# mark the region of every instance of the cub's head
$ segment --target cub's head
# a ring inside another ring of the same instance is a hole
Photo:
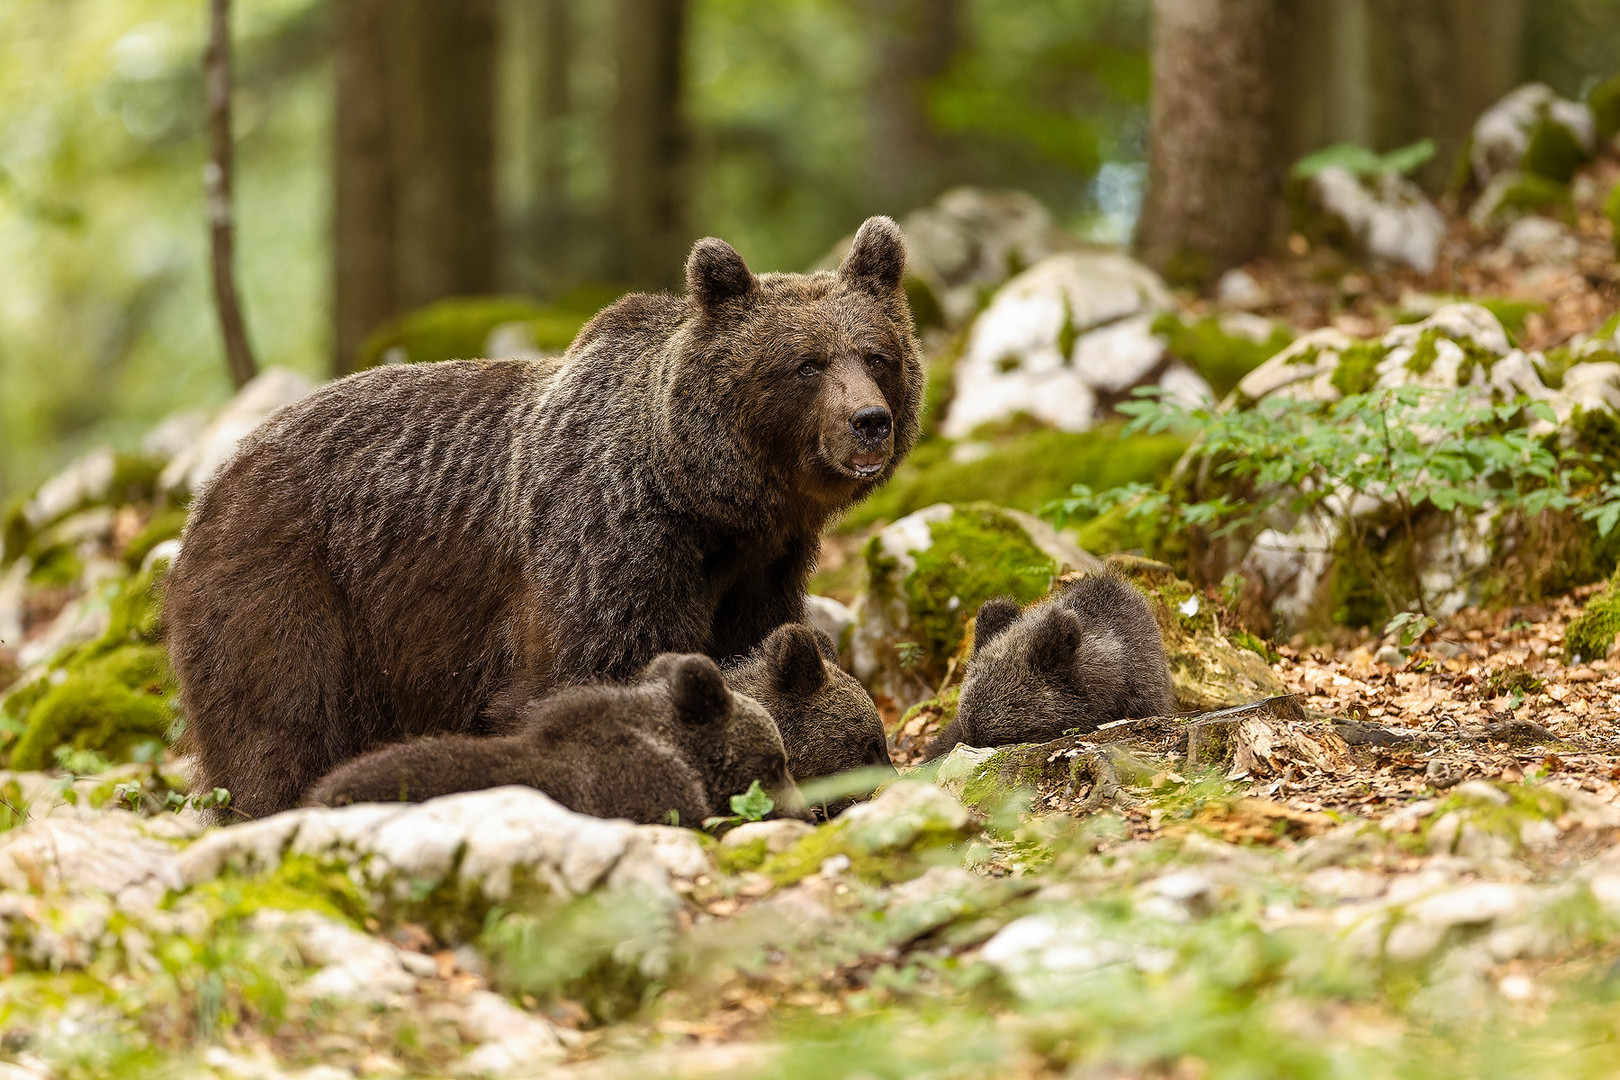
[[[696,654],[665,654],[652,660],[646,673],[649,678],[665,680],[672,709],[672,733],[688,759],[702,777],[713,814],[729,814],[729,797],[746,792],[756,779],[778,807],[772,816],[808,817],[803,798],[790,772],[782,739],[769,713],[755,700],[728,688],[717,665],[710,658]]]
[[[696,242],[685,268],[690,319],[682,331],[682,364],[673,389],[681,432],[723,470],[737,454],[759,467],[763,479],[823,508],[846,505],[883,483],[916,442],[925,372],[902,285],[906,249],[898,227],[887,217],[872,217],[862,225],[837,272],[754,275],[734,248],[713,237]]]
[[[1023,615],[1012,599],[998,598],[985,602],[975,620],[973,653],[961,692],[957,718],[960,741],[982,747],[1057,739],[1069,729],[1085,725],[1086,672],[1079,653],[1083,636],[1082,622],[1074,612],[1059,604],[1044,604]]]
[[[837,666],[835,645],[826,634],[798,623],[787,623],[772,632],[745,663],[727,673],[728,684],[761,702],[775,720],[787,752],[790,773],[801,783],[858,769],[877,768],[895,776],[882,723],[874,701],[857,680]],[[830,817],[849,805],[852,800],[840,800],[822,807]]]

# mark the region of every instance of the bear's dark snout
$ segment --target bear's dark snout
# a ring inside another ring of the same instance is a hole
[[[888,409],[881,406],[870,406],[859,410],[851,417],[850,424],[857,437],[869,447],[879,447],[886,443],[892,431],[892,418]]]

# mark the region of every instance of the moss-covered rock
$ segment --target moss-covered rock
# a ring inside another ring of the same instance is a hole
[[[1620,182],[1607,195],[1604,204],[1604,213],[1611,226],[1613,242],[1617,257],[1620,257]]]
[[[13,769],[50,768],[60,751],[90,751],[112,761],[126,760],[141,746],[165,740],[178,717],[166,653],[159,640],[160,582],[168,563],[161,561],[125,581],[108,583],[106,629],[97,639],[64,653],[26,684],[13,689],[0,703],[4,729],[20,733],[8,756]]]
[[[126,759],[139,745],[163,741],[176,715],[167,686],[170,678],[164,651],[154,646],[133,645],[116,648],[93,659],[71,664],[57,672],[61,681],[46,677],[47,686],[20,711],[25,728],[9,757],[12,768],[34,771],[52,766],[58,749],[93,750],[113,760]],[[13,699],[7,698],[8,713]]]
[[[543,306],[516,298],[451,298],[405,314],[374,332],[361,348],[356,367],[364,368],[387,362],[435,362],[450,359],[471,359],[485,356],[490,335],[496,328],[511,324],[527,335],[526,347],[547,353],[561,353],[597,308],[593,306]]]
[[[1224,397],[1251,371],[1289,345],[1295,336],[1284,326],[1253,316],[1244,316],[1241,322],[1234,322],[1233,316],[1190,319],[1174,313],[1157,316],[1152,325],[1153,332],[1165,338],[1167,354],[1187,365],[1205,379],[1218,397]]]
[[[1564,637],[1564,655],[1572,662],[1602,658],[1607,655],[1620,631],[1620,570],[1617,570],[1605,589],[1597,593],[1588,600],[1581,614],[1566,627]]]
[[[1044,595],[1057,575],[1070,570],[1091,570],[1101,564],[1057,535],[1051,527],[1027,514],[983,503],[956,506],[941,503],[909,515],[875,535],[865,549],[866,588],[855,604],[856,623],[851,642],[854,671],[869,688],[901,707],[928,697],[943,675],[946,662],[962,643],[966,623],[986,599],[1003,594],[1027,602]]]

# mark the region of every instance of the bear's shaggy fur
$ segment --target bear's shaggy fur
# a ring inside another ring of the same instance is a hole
[[[721,240],[698,241],[687,264],[688,296],[630,295],[603,310],[581,331],[562,361],[461,361],[374,369],[334,383],[279,412],[254,432],[196,500],[166,592],[164,617],[200,786],[230,789],[233,808],[255,818],[296,804],[314,780],[345,759],[412,735],[492,732],[486,708],[498,692],[525,700],[563,685],[629,679],[659,652],[701,652],[722,660],[746,655],[779,624],[800,619],[823,523],[883,482],[916,440],[923,384],[922,363],[901,285],[904,245],[891,220],[868,219],[837,272],[757,275]]]
[[[776,722],[787,754],[789,770],[798,783],[874,766],[896,776],[879,713],[874,702],[857,680],[838,666],[836,648],[827,634],[798,623],[788,623],[773,631],[747,660],[726,670],[727,685],[761,702]],[[822,806],[828,817],[850,804],[847,799]]]
[[[757,701],[729,692],[716,665],[707,656],[660,656],[648,667],[648,681],[629,687],[598,685],[564,688],[523,709],[514,734],[499,736],[453,735],[415,739],[379,749],[340,765],[311,789],[307,802],[335,806],[357,802],[422,801],[446,794],[512,784],[535,787],[570,809],[601,817],[619,817],[642,823],[668,823],[672,809],[678,822],[695,827],[708,815],[727,811],[729,798],[758,779],[788,815],[802,812],[802,799],[788,774],[786,756],[773,724]]]
[[[1109,573],[1095,573],[1082,578],[1022,613],[1013,600],[998,597],[983,604],[975,620],[974,648],[961,691],[957,718],[928,745],[927,758],[936,758],[960,743],[981,748],[1053,740],[1072,730],[1090,731],[1109,721],[1172,714],[1175,707],[1161,632],[1146,598],[1124,579]]]

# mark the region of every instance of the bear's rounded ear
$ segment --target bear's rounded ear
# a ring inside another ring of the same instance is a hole
[[[895,293],[901,286],[906,257],[903,236],[897,224],[887,216],[874,216],[866,220],[857,232],[838,270],[839,276],[850,284],[885,298]]]
[[[787,623],[772,632],[766,643],[766,656],[773,684],[781,692],[795,696],[807,696],[816,692],[824,685],[826,678],[823,655],[814,630],[799,623]]]
[[[684,724],[705,725],[719,721],[729,713],[731,696],[718,667],[712,659],[701,655],[687,655],[675,660],[669,667],[669,692],[679,718]]]
[[[755,287],[755,278],[740,255],[731,245],[717,238],[710,237],[699,240],[694,244],[686,264],[686,281],[689,294],[706,308],[748,295]]]
[[[819,629],[811,627],[811,630],[815,637],[818,648],[824,658],[828,663],[836,665],[839,661],[837,646],[830,635]]]
[[[1075,613],[1065,608],[1052,606],[1042,613],[1032,630],[1030,662],[1036,671],[1047,673],[1059,673],[1073,668],[1075,655],[1083,636],[1083,628],[1079,618]]]
[[[1017,602],[1007,597],[995,597],[985,602],[978,611],[974,621],[974,653],[978,652],[1000,635],[1017,620],[1020,614],[1020,608]]]

